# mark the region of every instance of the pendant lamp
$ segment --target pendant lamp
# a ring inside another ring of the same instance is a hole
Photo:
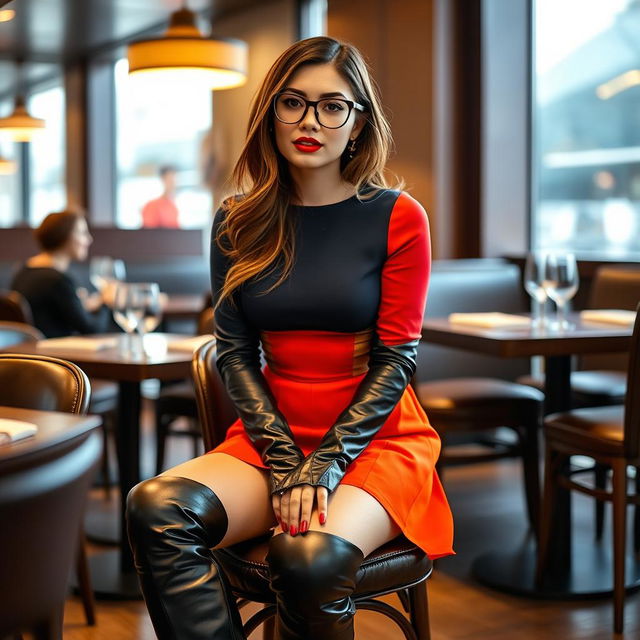
[[[4,118],[0,118],[0,134],[7,134],[12,139],[17,142],[28,142],[36,135],[45,128],[45,120],[31,116],[27,111],[24,98],[21,94],[16,97],[14,111],[10,115]]]
[[[128,50],[129,74],[161,74],[170,89],[172,80],[181,81],[186,79],[203,84],[212,89],[222,89],[240,86],[246,82],[247,56],[247,46],[245,42],[233,39],[217,39],[204,37],[196,25],[196,15],[184,6],[171,15],[169,28],[162,37],[137,41],[130,44]]]
[[[0,175],[9,175],[15,173],[16,169],[16,163],[7,158],[4,157],[0,151]]]

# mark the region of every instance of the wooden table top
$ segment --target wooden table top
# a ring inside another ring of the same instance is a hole
[[[66,347],[49,347],[46,340],[35,343],[25,343],[3,350],[7,352],[44,355],[68,360],[78,365],[89,376],[119,381],[137,382],[151,378],[169,380],[189,377],[193,351],[183,350],[172,350],[169,343],[173,340],[183,340],[189,337],[181,334],[169,334],[155,333],[146,337],[152,343],[148,353],[138,358],[124,357],[118,347],[107,348],[94,351],[83,349],[74,349]],[[124,334],[99,334],[87,337],[99,339],[112,337],[120,339],[125,338]]]
[[[455,348],[464,349],[501,357],[562,356],[578,354],[626,351],[630,346],[633,327],[609,324],[586,323],[581,321],[579,314],[569,314],[569,320],[574,326],[566,331],[549,330],[541,331],[518,327],[486,328],[450,322],[447,318],[428,318],[423,322],[422,333],[422,340],[426,342]]]
[[[30,455],[37,451],[57,446],[79,436],[101,425],[101,417],[92,415],[77,415],[68,413],[34,410],[0,406],[0,418],[18,420],[35,424],[38,428],[37,434],[12,443],[0,445],[0,464],[5,464],[18,459],[25,455]]]

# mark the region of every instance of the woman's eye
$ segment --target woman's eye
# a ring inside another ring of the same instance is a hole
[[[293,108],[297,108],[301,105],[300,101],[294,98],[286,98],[285,101],[285,105],[288,107]]]
[[[343,104],[339,102],[327,102],[329,103],[325,103],[325,108],[326,110],[335,112],[344,110],[344,108],[345,108]]]

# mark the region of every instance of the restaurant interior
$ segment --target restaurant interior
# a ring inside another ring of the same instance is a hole
[[[437,468],[453,512],[455,555],[432,560],[405,538],[371,554],[362,565],[354,597],[356,638],[426,640],[597,640],[639,637],[640,624],[640,277],[640,0],[0,0],[0,638],[100,640],[156,638],[141,595],[127,538],[123,504],[132,486],[219,444],[237,415],[216,368],[209,257],[214,213],[234,191],[231,174],[243,147],[252,99],[274,60],[295,41],[325,35],[353,44],[362,52],[378,85],[395,141],[386,169],[428,211],[433,262],[412,390],[444,444]],[[85,222],[85,251],[62,259],[75,301],[103,324],[63,331],[41,321],[52,309],[32,302],[22,268],[41,254],[47,215],[68,210]],[[260,540],[213,554],[228,575],[249,638],[273,639],[275,606]]]

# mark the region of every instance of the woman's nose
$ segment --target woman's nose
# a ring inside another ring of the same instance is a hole
[[[314,108],[312,105],[308,105],[304,115],[302,119],[299,124],[304,128],[308,128],[319,129],[319,124],[316,117]]]

